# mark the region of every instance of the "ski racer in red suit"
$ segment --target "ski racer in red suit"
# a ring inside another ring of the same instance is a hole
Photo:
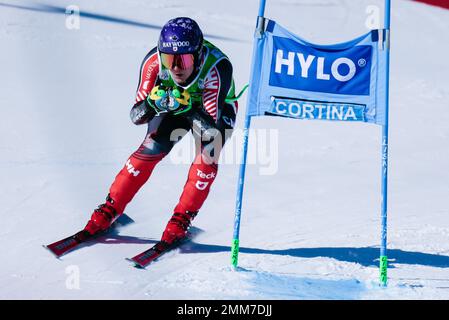
[[[238,106],[235,97],[231,63],[223,52],[205,39],[197,23],[190,18],[180,17],[168,21],[162,28],[157,46],[146,55],[141,66],[135,103],[130,112],[131,119],[135,125],[148,124],[148,129],[145,139],[138,149],[130,156],[122,170],[118,174],[110,187],[106,202],[100,205],[93,213],[85,228],[91,235],[106,229],[124,212],[126,206],[149,178],[156,165],[168,154],[175,144],[190,130],[197,141],[200,141],[200,147],[190,168],[183,191],[163,234],[161,240],[170,244],[185,236],[190,225],[205,201],[216,176],[218,168],[217,163],[220,152],[234,125]],[[180,129],[176,135],[178,139],[171,138],[172,131]]]

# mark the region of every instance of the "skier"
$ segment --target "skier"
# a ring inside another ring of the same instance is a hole
[[[127,205],[150,176],[154,168],[170,151],[186,132],[191,131],[199,146],[195,158],[191,165],[183,191],[162,236],[161,241],[171,244],[181,239],[185,236],[190,225],[205,201],[216,176],[220,151],[233,128],[238,107],[235,94],[231,63],[222,51],[204,38],[201,30],[195,20],[185,17],[178,17],[168,21],[162,28],[157,46],[146,55],[141,65],[135,103],[130,112],[131,121],[137,125],[148,124],[147,134],[142,144],[129,158],[111,185],[105,202],[95,209],[84,230],[92,234],[105,230],[123,213]],[[172,132],[179,129],[176,133],[177,139],[173,139]]]

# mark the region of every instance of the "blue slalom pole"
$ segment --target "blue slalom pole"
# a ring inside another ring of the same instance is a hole
[[[388,175],[388,140],[389,118],[389,81],[390,71],[389,73],[390,65],[390,27],[391,5],[391,0],[385,0],[385,9],[384,26],[386,34],[385,44],[384,48],[386,57],[386,74],[387,72],[386,81],[385,104],[385,123],[382,127],[382,185],[381,190],[382,194],[381,211],[381,236],[380,259],[380,283],[382,287],[386,287],[387,283],[387,269],[388,265],[387,254],[387,215]]]
[[[233,238],[231,253],[231,262],[233,267],[237,268],[238,263],[239,245],[239,238],[241,214],[243,193],[245,176],[247,155],[249,138],[249,132],[251,121],[251,117],[248,113],[251,93],[251,88],[253,81],[255,59],[257,55],[257,43],[258,39],[254,39],[251,74],[249,83],[250,89],[247,99],[247,103],[244,127],[244,135],[242,155],[242,160],[240,166],[237,190]],[[258,18],[256,28],[260,33],[262,30],[261,19],[263,19],[266,0],[260,0]]]
[[[259,17],[263,17],[264,15],[265,10],[266,0],[260,0],[259,7],[259,11],[258,15]]]
[[[251,120],[250,116],[246,115],[244,129],[244,135],[242,155],[242,162],[240,165],[236,202],[233,239],[231,253],[231,262],[233,267],[236,268],[238,264],[239,244],[239,238],[240,224],[242,203],[246,165],[247,154],[249,137],[249,131]]]

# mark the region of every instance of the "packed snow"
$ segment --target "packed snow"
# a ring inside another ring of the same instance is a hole
[[[388,224],[389,283],[386,288],[379,287],[378,274],[380,234],[380,127],[361,123],[339,123],[263,117],[253,120],[241,225],[239,267],[234,271],[230,265],[230,247],[232,239],[241,133],[247,94],[241,98],[235,134],[223,152],[219,172],[208,199],[194,222],[194,226],[202,231],[192,242],[164,256],[145,270],[134,269],[125,259],[143,251],[159,239],[182,190],[191,159],[192,139],[187,137],[158,165],[150,179],[125,211],[136,222],[57,260],[42,246],[74,233],[83,227],[98,204],[102,203],[115,176],[145,137],[146,126],[133,126],[128,115],[133,102],[141,60],[156,43],[161,25],[174,16],[190,16],[200,24],[207,38],[227,53],[234,66],[234,76],[238,90],[248,82],[253,35],[259,1],[198,1],[96,0],[22,1],[0,0],[0,176],[1,230],[0,299],[449,299],[449,70],[449,11],[408,0],[392,0],[389,199]],[[266,15],[311,42],[325,44],[342,42],[356,37],[382,21],[383,0],[267,0]],[[80,9],[79,23],[65,12]]]

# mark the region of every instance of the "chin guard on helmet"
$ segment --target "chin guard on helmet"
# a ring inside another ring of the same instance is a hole
[[[192,108],[192,105],[190,95],[188,91],[181,88],[177,88],[167,87],[160,85],[154,87],[151,91],[147,98],[147,101],[152,108],[156,111],[157,115],[163,113],[170,112],[176,115],[186,112]]]

